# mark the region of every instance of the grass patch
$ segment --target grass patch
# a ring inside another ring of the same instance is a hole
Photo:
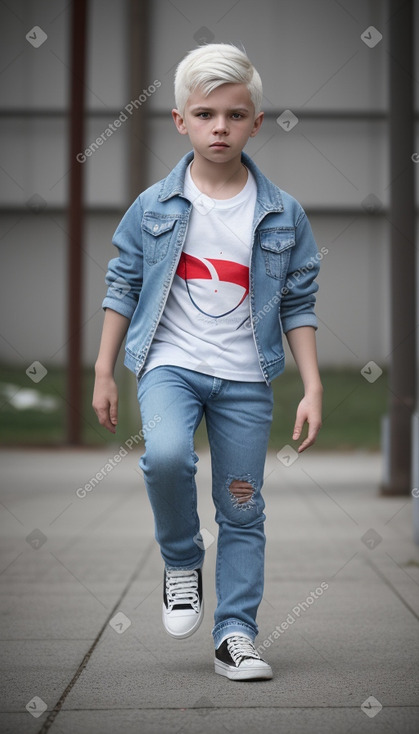
[[[0,440],[3,445],[62,445],[66,440],[66,375],[63,369],[51,367],[43,380],[36,384],[29,379],[24,368],[7,367],[0,368]],[[380,427],[382,415],[387,411],[387,376],[385,372],[375,383],[368,383],[357,369],[321,369],[324,391],[323,425],[316,446],[324,450],[349,450],[360,449],[373,451],[380,449]],[[126,368],[120,371],[119,385],[120,401],[118,432],[116,438],[99,426],[91,406],[94,375],[90,367],[83,373],[83,406],[82,410],[83,442],[87,445],[97,445],[121,443],[140,429],[140,417],[135,392],[135,381]],[[279,450],[285,444],[295,445],[291,439],[297,405],[302,396],[302,384],[297,371],[290,368],[273,383],[275,399],[274,416],[270,444],[271,450]],[[196,445],[203,445],[206,441],[205,427],[201,423],[196,436]]]
[[[380,448],[381,419],[387,410],[387,375],[383,374],[375,383],[368,383],[357,369],[322,369],[321,373],[324,390],[323,405],[323,425],[316,443],[317,448],[325,450],[348,450],[361,449],[373,451]],[[303,391],[300,378],[296,370],[289,370],[273,382],[275,398],[274,416],[271,437],[271,448],[279,449],[285,444],[295,445],[291,440],[297,406],[303,395]]]

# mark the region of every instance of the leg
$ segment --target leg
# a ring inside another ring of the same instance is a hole
[[[203,408],[197,393],[184,378],[184,371],[176,367],[165,366],[156,368],[145,374],[139,382],[138,393],[143,425],[159,417],[160,419],[155,428],[145,434],[145,454],[141,457],[140,466],[143,471],[145,484],[155,518],[155,534],[167,569],[195,569],[202,566],[204,553],[194,540],[199,530],[195,479],[197,456],[194,450],[194,433],[202,418]]]
[[[272,417],[272,390],[264,383],[251,383],[223,381],[221,389],[206,405],[206,422],[211,449],[213,480],[213,495],[219,532],[217,554],[216,583],[218,604],[215,614],[214,639],[216,648],[227,634],[245,634],[253,640],[257,634],[256,615],[263,594],[265,537],[264,530],[264,503],[261,492],[268,441]]]

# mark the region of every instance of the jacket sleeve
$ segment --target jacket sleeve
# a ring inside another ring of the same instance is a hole
[[[105,280],[108,286],[107,294],[102,304],[103,309],[109,308],[130,319],[131,319],[137,305],[141,291],[143,275],[143,253],[141,228],[142,212],[140,197],[138,197],[125,214],[116,230],[112,240],[113,244],[118,248],[119,256],[110,260]]]
[[[317,320],[314,310],[316,298],[314,294],[319,290],[315,279],[318,274],[320,259],[317,246],[307,216],[301,208],[295,231],[296,241],[291,253],[285,285],[282,290],[281,309],[280,315],[282,328],[285,333],[295,328],[303,326],[312,326],[317,329]]]

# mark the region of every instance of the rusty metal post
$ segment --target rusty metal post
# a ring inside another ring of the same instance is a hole
[[[84,150],[84,115],[86,48],[87,0],[72,0],[72,15],[70,65],[70,120],[69,153],[70,166],[68,220],[69,228],[68,251],[68,268],[67,327],[68,339],[67,384],[67,443],[75,445],[81,444],[82,394],[82,321],[83,291],[83,243],[84,223],[83,186],[84,168],[82,163],[77,162],[76,155]]]
[[[131,99],[136,99],[150,83],[149,72],[150,26],[150,11],[149,0],[131,0],[129,7],[130,89]],[[147,187],[147,160],[148,156],[147,135],[147,101],[135,110],[129,123],[129,194],[132,201]]]
[[[151,5],[149,0],[131,0],[128,4],[128,55],[127,60],[129,85],[127,102],[138,99],[143,92],[152,82],[155,77],[150,74],[149,56],[151,41],[151,30],[150,25]],[[150,183],[148,179],[148,164],[150,147],[148,141],[148,132],[149,98],[134,110],[127,124],[128,139],[127,196],[127,205],[136,199],[139,195]],[[136,386],[129,371],[123,367],[121,358],[117,364],[117,374],[121,398],[124,394],[128,420],[131,426],[138,426],[139,419],[138,404],[136,394]]]
[[[389,7],[390,11],[389,30],[390,36],[389,55],[390,103],[390,169],[391,189],[389,218],[391,231],[390,275],[391,281],[391,352],[389,369],[388,446],[388,474],[382,487],[382,494],[408,494],[411,490],[412,440],[412,416],[415,405],[415,346],[416,342],[415,305],[415,227],[414,174],[411,156],[414,151],[413,40],[413,0],[390,0]]]

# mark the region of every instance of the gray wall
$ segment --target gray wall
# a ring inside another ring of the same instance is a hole
[[[389,351],[388,296],[388,229],[386,215],[389,191],[387,124],[388,3],[375,0],[350,0],[233,1],[153,0],[152,5],[150,81],[161,80],[161,87],[143,104],[149,120],[149,139],[145,148],[149,184],[164,176],[189,147],[186,139],[178,135],[169,115],[173,102],[173,74],[177,63],[199,38],[242,44],[261,74],[264,84],[266,119],[259,135],[249,142],[247,151],[270,179],[299,199],[309,214],[318,245],[329,250],[322,264],[318,302],[320,360],[322,365],[363,365],[371,359],[384,366]],[[47,364],[65,362],[65,329],[67,224],[65,209],[68,183],[67,128],[69,8],[67,2],[20,1],[11,10],[0,4],[1,50],[0,97],[3,101],[0,128],[2,147],[0,177],[0,240],[2,253],[2,321],[0,332],[0,362],[29,364],[36,359]],[[128,124],[124,123],[85,163],[87,200],[83,343],[85,363],[93,363],[99,345],[106,264],[114,254],[111,235],[131,199],[128,189]],[[87,147],[130,103],[129,78],[128,1],[90,0]],[[298,124],[287,133],[275,121],[284,109],[291,109],[299,118]],[[372,49],[359,36],[372,24],[383,34],[383,40]],[[36,49],[24,37],[37,24],[49,37]],[[366,205],[372,193],[379,204],[372,214]]]

